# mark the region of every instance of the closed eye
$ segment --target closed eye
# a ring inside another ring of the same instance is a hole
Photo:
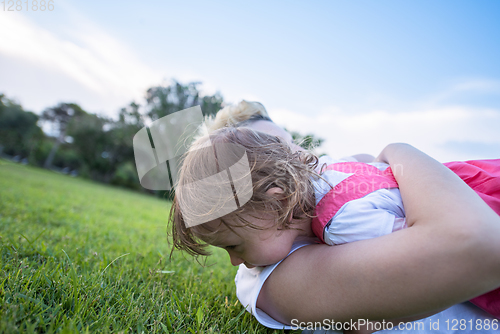
[[[229,250],[233,250],[238,246],[234,245],[228,245],[230,246],[225,246],[224,248]]]

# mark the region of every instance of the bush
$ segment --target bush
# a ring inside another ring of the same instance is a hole
[[[119,165],[112,179],[111,180],[111,184],[122,186],[128,188],[135,189],[139,189],[141,188],[136,169],[132,162],[128,161]]]

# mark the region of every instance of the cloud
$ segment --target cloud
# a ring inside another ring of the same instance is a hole
[[[500,144],[500,110],[481,108],[472,108],[457,106],[449,106],[398,112],[391,112],[384,110],[375,110],[363,113],[351,113],[335,108],[330,108],[316,115],[305,115],[282,109],[270,110],[270,115],[277,123],[290,129],[304,133],[311,132],[327,140],[319,150],[338,158],[359,153],[378,154],[385,145],[394,142],[406,142],[413,145],[441,161],[461,160],[485,158],[500,158],[500,151],[495,150]],[[474,151],[473,147],[482,147]]]
[[[161,76],[135,56],[134,52],[98,27],[88,22],[74,22],[73,26],[68,28],[68,32],[73,31],[64,38],[36,24],[20,14],[14,15],[7,15],[3,14],[0,20],[0,55],[4,59],[25,63],[27,67],[43,73],[52,72],[55,78],[62,75],[76,82],[86,90],[88,94],[115,101],[121,100],[125,103],[135,98],[140,98],[147,87],[160,82]],[[51,82],[51,77],[44,77],[45,81]]]
[[[461,80],[451,85],[446,89],[425,100],[426,105],[448,104],[454,100],[475,97],[479,97],[483,98],[486,96],[500,96],[500,81],[489,79],[480,79],[476,78],[476,79]]]
[[[449,141],[443,144],[443,149],[454,152],[459,152],[460,154],[475,155],[473,156],[479,155],[483,157],[488,156],[493,152],[494,154],[493,158],[497,158],[500,157],[500,142],[494,143],[485,143],[473,141]]]

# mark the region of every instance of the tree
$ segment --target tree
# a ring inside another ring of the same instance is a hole
[[[67,134],[73,138],[72,147],[77,153],[81,161],[81,167],[80,174],[102,182],[108,183],[113,173],[113,157],[111,150],[113,138],[109,134],[110,129],[114,123],[111,119],[82,111],[79,115],[74,117],[67,125]]]
[[[37,124],[39,118],[36,114],[24,110],[21,105],[7,98],[4,94],[0,94],[0,155],[3,151],[9,154],[27,156],[31,155],[38,144],[45,138],[42,130]]]
[[[133,102],[126,107],[120,110],[118,121],[114,122],[111,128],[107,133],[110,139],[109,157],[113,166],[113,175],[110,181],[111,183],[124,186],[131,188],[140,188],[140,185],[134,161],[133,138],[136,133],[144,127],[143,117],[139,111],[140,105]]]
[[[223,98],[221,94],[217,92],[217,93],[211,96],[205,96],[202,98],[201,107],[202,111],[205,116],[212,115],[216,115],[218,111],[222,109],[224,103]]]
[[[67,126],[67,134],[73,138],[72,146],[80,158],[82,163],[81,174],[101,182],[123,185],[132,188],[139,188],[139,183],[134,165],[133,136],[145,126],[140,111],[140,105],[133,102],[120,110],[117,121],[102,116],[86,113],[72,119]]]
[[[44,168],[49,168],[52,166],[52,162],[58,149],[61,144],[65,142],[66,136],[67,127],[69,123],[74,116],[78,116],[86,114],[77,104],[69,103],[61,103],[57,105],[57,106],[45,109],[42,114],[41,119],[49,122],[54,124],[57,128],[57,137],[47,158],[44,164]]]
[[[307,150],[311,150],[316,149],[321,146],[321,145],[324,141],[324,139],[319,137],[317,137],[313,134],[309,134],[303,135],[298,132],[294,131],[289,131],[292,136],[293,139],[297,144],[298,145]]]
[[[223,98],[221,94],[217,93],[213,95],[201,96],[197,86],[202,83],[196,82],[192,82],[184,85],[174,80],[170,86],[158,86],[149,88],[146,93],[146,102],[147,116],[153,121],[170,114],[193,106],[200,105],[204,115],[214,115],[223,107]]]

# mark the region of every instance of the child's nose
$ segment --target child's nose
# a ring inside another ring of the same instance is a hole
[[[244,260],[238,257],[233,254],[229,253],[230,257],[231,264],[234,266],[238,266],[246,261],[244,261]]]

